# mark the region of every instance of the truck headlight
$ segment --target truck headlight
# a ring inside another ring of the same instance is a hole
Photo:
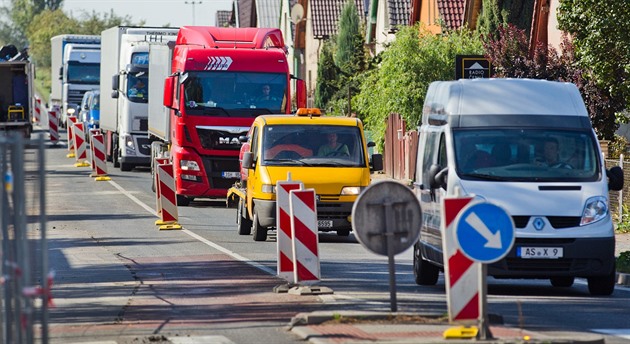
[[[72,114],[73,116],[76,110],[73,108],[67,108],[67,114],[71,116]]]
[[[598,196],[596,197],[592,197],[587,200],[581,219],[580,226],[583,226],[589,224],[594,223],[601,220],[606,217],[608,213],[608,209],[606,197]]]
[[[192,160],[180,160],[180,166],[181,170],[188,171],[200,171],[200,168],[196,161]]]
[[[125,147],[129,149],[135,150],[135,146],[134,144],[133,137],[130,135],[124,135],[123,138]]]
[[[275,185],[265,184],[263,184],[261,190],[264,193],[268,193],[275,194]]]
[[[343,187],[341,191],[341,195],[359,195],[361,192],[363,188],[361,187],[356,186],[354,187]]]

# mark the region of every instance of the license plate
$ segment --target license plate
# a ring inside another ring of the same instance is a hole
[[[318,220],[318,227],[325,228],[332,228],[333,226],[333,221],[331,220]]]
[[[518,247],[517,252],[517,256],[521,258],[528,259],[557,259],[563,257],[563,247]]]
[[[240,178],[240,172],[222,172],[222,177],[225,178]]]

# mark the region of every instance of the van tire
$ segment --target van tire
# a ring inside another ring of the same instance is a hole
[[[267,229],[263,227],[259,224],[258,217],[258,216],[254,210],[254,213],[252,221],[252,228],[251,226],[254,241],[266,241],[267,237]]]
[[[574,283],[574,277],[570,276],[564,276],[562,277],[554,277],[550,278],[550,281],[552,286],[562,288],[566,288],[571,287]]]
[[[587,278],[588,286],[589,291],[591,295],[596,296],[608,296],[613,293],[616,282],[616,274],[614,268],[611,274],[604,276],[591,277]]]
[[[237,209],[237,227],[239,235],[250,235],[252,230],[252,220],[247,217],[247,213],[244,204],[243,200],[239,198],[239,201]]]
[[[415,243],[414,246],[414,251],[413,262],[415,282],[419,285],[436,285],[438,280],[439,274],[439,268],[431,263],[423,259],[419,244]]]

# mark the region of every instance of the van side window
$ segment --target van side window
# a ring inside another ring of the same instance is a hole
[[[253,160],[256,161],[258,160],[258,148],[257,148],[259,144],[258,142],[258,138],[259,132],[258,127],[254,127],[250,141],[251,142],[250,149],[252,153],[253,151]]]
[[[428,132],[423,154],[423,161],[422,168],[423,174],[422,179],[422,183],[427,186],[431,184],[431,181],[427,179],[429,174],[427,173],[432,165],[436,163],[436,157],[438,154],[438,141],[440,138],[440,132]]]
[[[437,163],[443,168],[448,166],[447,162],[447,158],[446,139],[444,134],[443,132],[440,136],[439,147],[439,152],[438,159]]]

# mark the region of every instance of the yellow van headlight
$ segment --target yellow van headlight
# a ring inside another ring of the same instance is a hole
[[[352,187],[343,187],[341,191],[341,195],[359,195],[361,192],[363,188],[361,187],[356,186]]]
[[[265,184],[262,185],[262,190],[260,190],[264,193],[268,193],[275,194],[275,185]]]

